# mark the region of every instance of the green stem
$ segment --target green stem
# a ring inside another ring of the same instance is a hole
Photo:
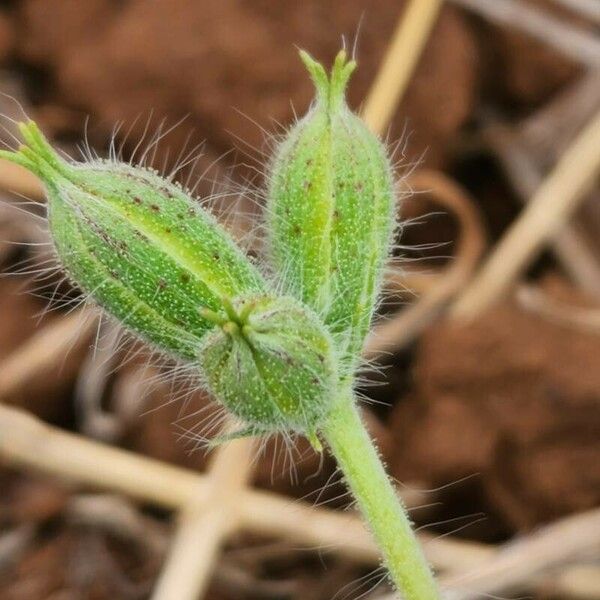
[[[405,600],[438,600],[440,596],[432,574],[413,531],[408,516],[387,475],[377,451],[365,429],[351,394],[344,394],[332,412],[322,432],[345,477],[346,482],[353,493],[364,516],[381,550],[392,581]]]

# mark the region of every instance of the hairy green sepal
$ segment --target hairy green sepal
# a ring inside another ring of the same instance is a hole
[[[358,356],[371,321],[380,287],[384,263],[388,256],[395,219],[394,189],[392,172],[384,147],[359,118],[349,110],[345,98],[346,84],[356,65],[342,51],[337,56],[330,75],[305,52],[301,56],[314,82],[317,94],[311,110],[289,132],[275,154],[271,167],[268,209],[268,226],[272,258],[290,293],[301,299],[323,316],[347,358],[354,359]]]
[[[76,164],[65,161],[49,146],[34,122],[19,126],[25,143],[16,153],[2,153],[3,157],[23,165],[39,176],[47,188],[49,226],[58,257],[75,283],[96,302],[128,328],[168,353],[189,360],[195,360],[200,339],[215,324],[201,315],[200,309],[207,308],[225,317],[224,299],[264,293],[266,285],[261,275],[216,220],[182,189],[151,171],[112,161],[98,161]]]
[[[268,296],[264,295],[238,301],[230,307],[228,318],[219,322],[218,327],[204,337],[199,355],[200,363],[209,387],[220,401],[258,433],[290,430],[304,433],[315,443],[317,430],[324,421],[336,393],[337,381],[336,359],[330,334],[314,313],[293,298]]]
[[[317,430],[324,419],[335,394],[338,377],[332,337],[313,311],[292,298],[275,296],[259,272],[215,219],[182,189],[149,170],[111,161],[76,164],[63,160],[49,145],[34,122],[19,125],[25,143],[16,153],[2,152],[0,156],[21,164],[39,176],[47,187],[49,226],[58,257],[75,283],[124,325],[165,352],[195,364],[217,399],[247,424],[246,434],[292,431],[303,433],[318,447]]]

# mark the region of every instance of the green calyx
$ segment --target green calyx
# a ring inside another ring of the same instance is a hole
[[[215,324],[203,317],[198,309],[205,308],[223,316],[228,313],[222,299],[264,292],[267,285],[258,271],[214,218],[183,190],[151,171],[122,163],[97,161],[81,164],[68,163],[56,154],[33,121],[19,125],[25,144],[14,153],[4,152],[0,156],[24,166],[41,178],[48,191],[48,212],[50,229],[58,257],[72,279],[87,295],[134,332],[167,353],[188,360],[195,360],[200,340]]]
[[[20,146],[16,152],[10,151],[0,150],[0,158],[5,159],[24,167],[42,179],[44,181],[51,170],[63,175],[68,172],[68,164],[60,158],[44,137],[36,123],[32,121],[18,123],[18,128],[25,143]]]
[[[6,153],[2,156],[25,166],[41,178],[48,190],[50,228],[58,257],[73,280],[94,300],[134,332],[171,355],[196,363],[216,398],[247,424],[251,433],[294,431],[304,433],[318,446],[317,432],[327,413],[338,383],[337,362],[330,333],[314,312],[295,299],[270,294],[268,284],[219,224],[182,190],[152,172],[121,163],[101,162],[79,165],[66,162],[55,153],[33,121],[19,126],[25,143],[14,153]]]
[[[286,289],[314,309],[326,322],[342,350],[342,357],[350,374],[355,366],[370,325],[380,288],[384,265],[389,254],[395,222],[394,181],[390,164],[383,146],[346,104],[345,89],[356,64],[347,61],[342,51],[336,59],[330,74],[304,52],[301,56],[316,86],[317,98],[311,109],[289,132],[276,151],[271,165],[268,196],[268,223],[271,257],[276,268],[283,276]]]
[[[329,333],[314,313],[292,298],[261,295],[235,301],[228,306],[228,316],[224,319],[203,310],[204,317],[215,320],[217,327],[203,339],[199,354],[199,361],[208,385],[218,400],[237,416],[242,419],[257,433],[294,431],[304,433],[314,440],[318,429],[328,413],[336,391],[337,381],[337,367],[333,344]]]

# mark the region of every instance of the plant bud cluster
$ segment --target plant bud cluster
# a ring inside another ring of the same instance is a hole
[[[24,144],[14,152],[0,151],[0,157],[16,162],[36,174],[46,186],[48,198],[48,220],[58,259],[82,291],[130,330],[166,353],[196,365],[215,397],[257,433],[292,430],[304,433],[316,444],[316,436],[335,398],[341,377],[347,375],[360,350],[373,313],[394,222],[391,172],[383,147],[345,103],[345,88],[355,65],[340,52],[330,75],[304,52],[301,56],[316,86],[317,96],[311,111],[293,127],[275,154],[271,168],[268,212],[271,257],[281,280],[271,283],[254,265],[223,228],[186,191],[150,170],[116,161],[96,160],[78,164],[58,156],[32,120],[19,125]],[[287,295],[274,293],[282,280]]]

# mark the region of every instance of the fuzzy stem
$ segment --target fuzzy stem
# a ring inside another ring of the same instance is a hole
[[[432,574],[412,529],[409,518],[386,473],[378,453],[365,429],[351,394],[343,395],[330,415],[322,432],[374,536],[381,550],[392,581],[405,600],[436,600],[440,597]]]

